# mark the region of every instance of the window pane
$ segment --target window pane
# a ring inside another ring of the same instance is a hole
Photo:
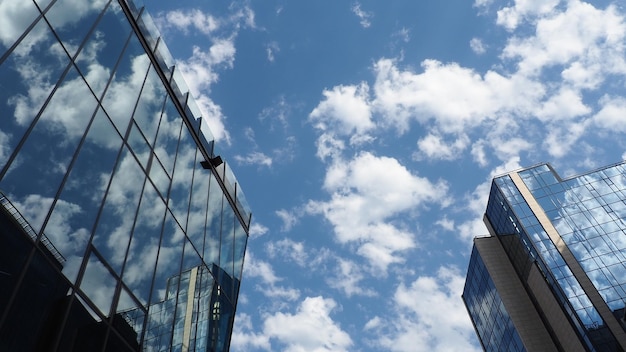
[[[25,31],[37,18],[40,14],[32,1],[5,1],[0,4],[0,23],[2,23],[2,31],[0,31],[0,57],[2,57],[6,52],[18,39]]]
[[[17,158],[0,184],[18,203],[15,203],[37,232],[40,230],[51,204],[77,148],[80,139],[85,132],[87,125],[94,114],[96,106],[96,101],[80,76],[72,69],[64,82],[56,92],[42,114],[34,129],[20,151]],[[35,204],[35,200],[41,200],[40,206]]]
[[[116,273],[120,273],[122,264],[128,247],[130,235],[137,211],[138,204],[145,175],[128,149],[124,148],[107,192],[106,199],[97,227],[93,243],[108,263],[112,266]]]
[[[149,299],[152,277],[156,263],[161,230],[163,225],[165,214],[165,205],[150,183],[146,183],[135,225],[133,232],[126,264],[124,269],[123,280],[133,293],[143,304],[147,304]]]

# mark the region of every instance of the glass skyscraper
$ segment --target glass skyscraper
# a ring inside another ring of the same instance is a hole
[[[216,150],[214,139],[163,42],[142,5],[128,0],[26,0],[22,1],[0,1],[0,351],[228,351],[251,216],[250,208],[232,171]]]
[[[490,233],[489,237],[475,238],[463,298],[483,348],[487,351],[626,351],[625,309],[626,295],[626,163],[621,163],[564,180],[546,163],[494,178],[484,219]]]

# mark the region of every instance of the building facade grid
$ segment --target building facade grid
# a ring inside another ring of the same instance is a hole
[[[141,5],[125,0],[29,0],[0,5],[0,17],[4,29],[0,34],[0,191],[15,211],[2,211],[7,225],[0,233],[3,244],[20,242],[20,252],[5,245],[0,265],[0,350],[31,350],[43,345],[60,350],[171,350],[228,350],[251,217],[250,209],[229,165],[218,157],[213,137],[154,24]],[[196,296],[187,297],[189,285],[170,283],[195,269],[203,274],[195,276]],[[50,302],[33,303],[33,284],[37,279]],[[211,332],[207,325],[210,310],[220,325]],[[91,342],[74,339],[78,333],[95,338]],[[23,313],[40,309],[38,316]],[[56,280],[44,285],[44,276]]]
[[[558,335],[564,330],[550,325],[550,319],[544,315],[553,307],[541,306],[540,302],[547,302],[537,295],[539,291],[530,282],[531,270],[537,269],[568,322],[559,322],[572,327],[586,351],[623,350],[624,345],[626,285],[626,164],[618,163],[584,174],[563,179],[547,164],[542,164],[497,177],[493,181],[485,216],[491,235],[496,237],[503,247],[510,262],[533,302],[555,343],[562,348],[566,342]],[[483,336],[494,336],[494,331],[481,332],[484,315],[496,320],[497,313],[503,307],[489,306],[489,312],[480,316],[475,306],[480,300],[471,297],[472,290],[476,291],[473,281],[480,263],[474,249],[468,272],[468,279],[463,297],[484,347],[494,342],[485,340]],[[492,303],[499,300],[491,294],[480,292],[481,299],[486,299]],[[501,344],[505,335],[499,334]]]

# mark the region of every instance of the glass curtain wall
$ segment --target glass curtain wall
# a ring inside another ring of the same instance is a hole
[[[196,345],[209,350],[228,349],[251,213],[239,186],[228,165],[214,154],[212,137],[164,45],[144,9],[124,0],[26,0],[0,2],[0,252],[0,350],[33,350],[45,346],[60,350],[134,351],[194,350]]]

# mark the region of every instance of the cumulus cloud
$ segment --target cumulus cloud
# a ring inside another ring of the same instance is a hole
[[[546,152],[559,159],[578,147],[578,141],[589,132],[587,119],[593,118],[595,126],[605,127],[617,105],[600,101],[602,112],[596,112],[596,106],[587,94],[598,89],[612,76],[626,76],[626,24],[623,16],[614,5],[601,9],[580,1],[570,1],[557,6],[559,1],[518,1],[498,12],[499,23],[512,31],[500,55],[501,62],[483,73],[454,62],[445,63],[434,59],[423,60],[420,71],[401,66],[402,60],[381,57],[372,67],[375,81],[349,85],[339,85],[323,91],[324,98],[312,112],[310,118],[320,132],[317,155],[323,160],[335,157],[346,151],[346,146],[362,147],[364,143],[351,143],[361,136],[369,144],[390,128],[404,135],[415,122],[424,128],[424,134],[418,137],[416,159],[454,160],[454,155],[462,156],[467,148],[478,165],[485,166],[491,161],[490,154],[494,153],[499,161],[506,161],[514,154],[532,153],[536,155]],[[483,52],[482,42],[475,37],[471,44],[476,53]],[[492,1],[476,1],[474,5],[485,10]],[[492,137],[473,141],[473,136],[486,134]],[[503,144],[512,137],[511,130],[517,131],[516,139]],[[530,140],[546,140],[545,144],[531,143]],[[494,124],[503,134],[492,133]],[[522,22],[525,30],[517,30]],[[575,133],[566,134],[569,129]]]
[[[446,206],[448,186],[442,181],[433,182],[425,178],[413,174],[394,158],[375,156],[367,151],[356,156],[351,160],[337,160],[328,168],[324,183],[324,188],[332,197],[327,201],[310,201],[306,208],[308,212],[314,214],[322,214],[333,226],[336,240],[340,243],[356,245],[358,254],[367,259],[372,266],[384,274],[389,264],[403,262],[401,253],[416,246],[414,235],[403,222],[393,221],[398,214],[405,213],[409,214],[428,204]]]
[[[369,86],[364,82],[358,85],[342,86],[337,86],[330,90],[323,90],[324,99],[310,114],[310,118],[316,125],[319,130],[333,129],[344,135],[349,135],[353,133],[362,134],[366,132],[374,127],[371,117],[370,106],[368,102],[369,98]]]
[[[268,351],[271,350],[271,345],[269,340],[269,336],[265,335],[261,332],[255,332],[251,317],[247,314],[239,311],[235,316],[235,321],[231,338],[231,343],[230,347],[232,351],[247,351],[251,348],[261,348]]]
[[[619,97],[605,96],[600,100],[601,108],[593,117],[593,121],[595,125],[601,128],[614,131],[625,132],[626,130],[626,99]]]
[[[378,332],[377,344],[386,350],[393,351],[476,351],[480,350],[473,344],[474,336],[474,329],[459,294],[462,290],[464,283],[464,277],[456,269],[448,267],[441,267],[435,276],[421,276],[408,285],[403,283],[398,286],[393,297],[395,314],[385,325],[371,321],[365,326],[369,329]]]
[[[348,351],[353,342],[350,337],[330,316],[331,312],[337,309],[337,305],[334,300],[319,296],[305,298],[294,313],[288,313],[278,312],[265,318],[263,332],[269,337],[278,341],[280,345],[284,346],[284,352],[303,352],[307,351],[316,352],[333,352]]]
[[[535,35],[527,37],[512,37],[503,51],[503,57],[518,60],[519,71],[529,75],[541,73],[541,70],[553,65],[567,65],[575,62],[579,62],[597,74],[616,73],[624,74],[626,70],[626,65],[623,54],[624,50],[624,40],[626,33],[626,25],[623,18],[614,6],[610,6],[604,10],[598,9],[587,3],[579,1],[569,1],[565,11],[555,13],[541,18],[537,22]]]
[[[238,313],[232,337],[231,347],[232,351],[247,351],[254,347],[266,350],[279,350],[287,352],[335,352],[348,351],[354,343],[350,337],[331,316],[332,312],[338,310],[337,303],[331,299],[319,296],[315,297],[306,297],[299,305],[294,313],[284,312],[279,312],[264,315],[262,331],[256,332],[248,315]]]
[[[174,10],[157,17],[162,28],[173,27],[187,34],[191,26],[195,31],[199,31],[205,34],[209,34],[218,29],[222,21],[207,13],[205,13],[198,9],[191,9],[186,11],[180,10]]]
[[[526,19],[531,19],[536,16],[546,15],[552,11],[559,4],[560,0],[515,0],[514,6],[503,8],[497,12],[497,24],[502,26],[511,31],[515,29]],[[486,3],[486,1],[477,0],[476,3]]]
[[[421,159],[423,154],[426,159],[433,159],[452,160],[457,158],[469,144],[470,140],[466,135],[461,134],[458,139],[450,144],[444,142],[441,136],[432,132],[417,142],[419,152],[416,156],[417,159]]]

